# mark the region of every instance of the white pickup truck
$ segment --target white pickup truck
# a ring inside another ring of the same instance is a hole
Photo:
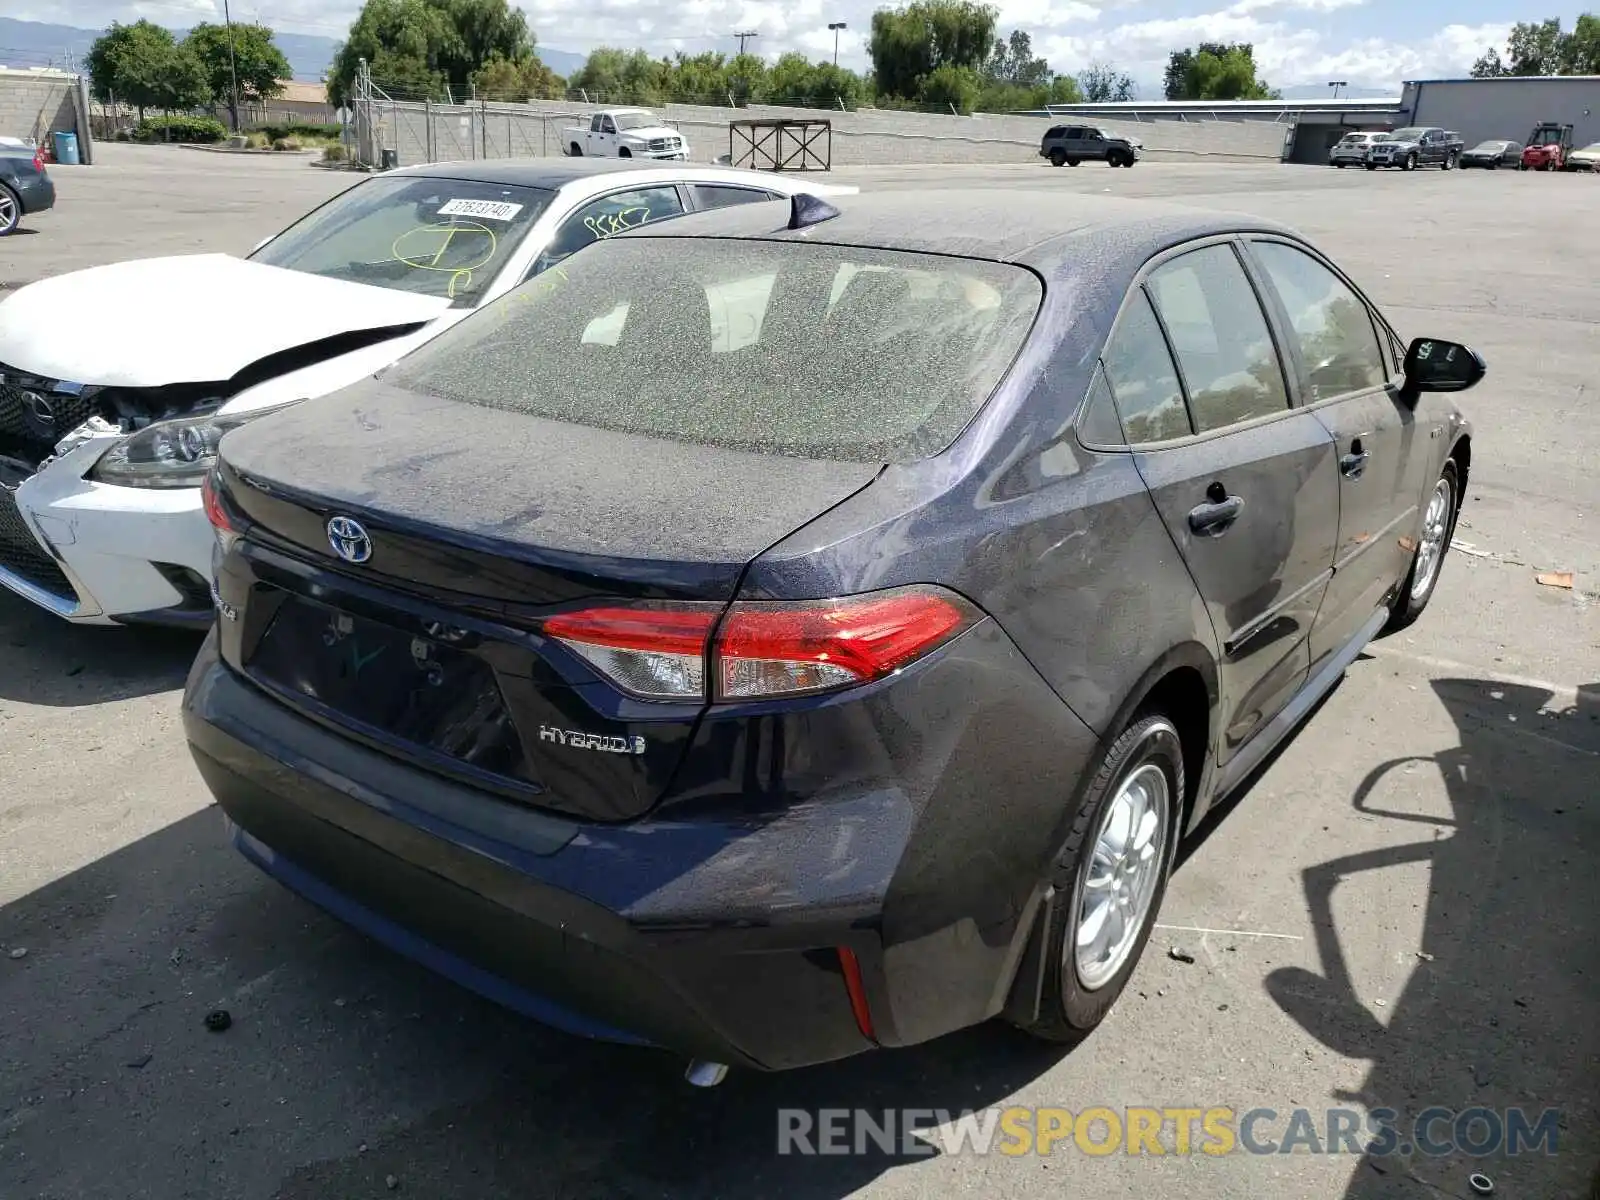
[[[660,160],[688,161],[689,145],[677,130],[667,127],[651,110],[639,108],[617,108],[594,113],[587,125],[568,126],[563,129],[563,140],[570,156],[633,157]]]

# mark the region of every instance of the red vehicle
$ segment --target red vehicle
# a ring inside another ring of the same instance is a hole
[[[1519,170],[1564,170],[1567,156],[1572,149],[1574,125],[1547,122],[1539,125],[1530,136],[1522,155]]]

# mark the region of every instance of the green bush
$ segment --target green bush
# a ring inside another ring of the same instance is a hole
[[[328,145],[323,148],[323,162],[344,162],[347,158],[347,151],[344,145],[337,143]]]
[[[339,139],[342,133],[342,127],[337,123],[290,123],[286,124],[270,124],[257,127],[259,132],[263,133],[271,141],[299,138],[326,139]]]
[[[212,143],[221,141],[228,136],[228,130],[221,122],[211,117],[184,115],[149,116],[140,122],[134,134],[135,139],[142,142],[165,142]]]

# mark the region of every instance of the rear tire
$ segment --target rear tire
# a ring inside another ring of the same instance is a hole
[[[1068,167],[1076,167],[1080,165],[1081,160],[1075,157],[1070,157],[1065,160]]]
[[[1420,535],[1411,565],[1390,608],[1390,618],[1383,631],[1389,633],[1404,629],[1420,617],[1434,594],[1444,561],[1452,540],[1460,504],[1459,483],[1455,461],[1447,460],[1425,506]]]
[[[8,186],[0,182],[0,238],[9,235],[19,226],[22,213],[21,198]]]
[[[1049,161],[1053,167],[1060,168],[1069,161],[1063,151],[1058,148],[1050,152]]]
[[[1366,170],[1371,171],[1377,171],[1377,165],[1373,163],[1364,164]]]
[[[1186,795],[1182,743],[1173,722],[1156,711],[1137,718],[1113,741],[1090,785],[1051,875],[1057,901],[1044,935],[1044,976],[1038,1016],[1018,1026],[1031,1036],[1057,1044],[1074,1044],[1086,1038],[1108,1015],[1135,970],[1152,931],[1173,865]],[[1096,928],[1109,931],[1103,954],[1088,953],[1100,944],[1091,935]],[[1088,938],[1090,945],[1080,951],[1080,938]]]
[[[583,157],[583,149],[578,143],[574,142],[570,146],[570,156],[577,157]]]

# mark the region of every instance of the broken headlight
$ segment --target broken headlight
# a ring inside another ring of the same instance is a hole
[[[153,488],[198,487],[215,461],[218,446],[225,432],[254,419],[290,405],[285,404],[235,414],[219,415],[214,411],[153,423],[124,438],[103,455],[88,476],[95,481],[123,486]]]

